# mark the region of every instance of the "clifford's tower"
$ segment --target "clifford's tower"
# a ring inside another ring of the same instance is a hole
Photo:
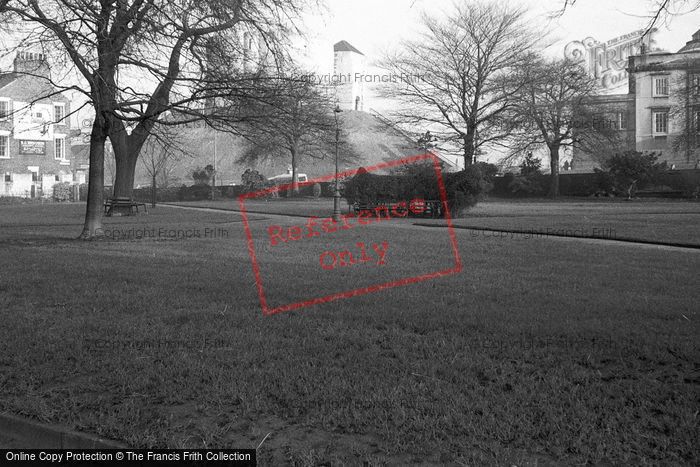
[[[344,110],[364,110],[364,95],[363,76],[365,73],[365,56],[358,50],[346,41],[342,40],[334,45],[334,78],[337,84],[336,95],[340,108]]]

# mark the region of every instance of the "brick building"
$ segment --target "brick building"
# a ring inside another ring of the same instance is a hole
[[[0,187],[0,196],[39,197],[52,197],[54,184],[60,182],[82,182],[85,176],[73,159],[71,150],[70,100],[51,86],[49,79],[49,67],[42,54],[25,52],[19,52],[13,61],[13,71],[0,74],[0,173],[3,177]]]
[[[596,97],[595,102],[605,108],[615,126],[621,133],[625,148],[642,152],[653,152],[660,155],[659,159],[675,169],[691,169],[700,167],[700,29],[685,46],[675,53],[660,51],[643,52],[629,57],[627,67],[628,89],[626,94],[609,94]],[[573,162],[576,171],[591,171],[600,163],[593,155],[574,149]]]

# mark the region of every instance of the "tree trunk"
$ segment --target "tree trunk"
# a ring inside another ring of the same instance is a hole
[[[550,151],[550,165],[551,173],[549,194],[549,198],[556,199],[559,195],[559,145],[553,145],[549,147]]]
[[[298,195],[300,191],[298,183],[297,157],[297,152],[296,148],[292,148],[291,152],[292,170],[292,189],[290,193],[295,196]]]
[[[152,207],[155,208],[156,206],[157,197],[156,178],[156,173],[154,172],[152,179]]]
[[[136,167],[140,152],[148,136],[148,129],[140,128],[135,129],[131,135],[127,134],[126,129],[123,122],[113,117],[111,122],[112,130],[110,133],[110,138],[114,152],[116,167],[116,173],[114,185],[114,197],[133,198],[133,192]]]
[[[87,240],[103,237],[104,233],[102,229],[102,218],[104,210],[103,204],[104,178],[104,157],[105,153],[106,133],[97,116],[93,124],[90,142],[88,185],[87,206],[84,227],[82,232],[79,238]]]
[[[113,142],[115,152],[116,172],[114,187],[114,197],[133,198],[134,180],[138,153],[133,153],[122,148],[118,149],[119,143],[115,147]]]
[[[465,168],[468,166],[472,165],[475,151],[474,144],[475,134],[472,128],[468,129],[466,134],[463,135],[464,153]]]

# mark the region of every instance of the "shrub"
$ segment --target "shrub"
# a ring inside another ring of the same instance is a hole
[[[256,191],[261,189],[265,187],[267,183],[265,177],[256,170],[245,169],[247,170],[241,176],[243,186],[245,187],[247,191]]]
[[[440,200],[440,193],[435,171],[432,163],[405,165],[391,175],[381,175],[371,174],[361,168],[354,177],[346,181],[343,195],[351,204],[356,202],[370,204],[391,201],[409,201],[415,198],[421,198],[427,200]],[[460,216],[463,211],[476,204],[483,195],[493,188],[491,177],[495,175],[497,168],[491,164],[480,163],[468,167],[460,172],[443,174],[443,178],[449,207],[453,216]]]
[[[321,185],[318,183],[314,183],[313,188],[313,195],[315,198],[319,198],[321,196],[322,190]]]
[[[603,167],[609,176],[614,189],[619,192],[624,192],[630,200],[636,194],[637,190],[654,183],[660,176],[663,171],[667,170],[666,162],[658,163],[658,155],[654,153],[645,154],[637,151],[627,151],[620,154],[616,154],[612,156],[604,162]]]
[[[80,200],[87,200],[88,190],[88,186],[87,182],[79,185],[79,194]]]
[[[508,184],[509,191],[514,194],[523,194],[527,196],[535,196],[544,194],[545,188],[542,182],[541,159],[534,157],[532,152],[528,152],[520,166],[520,174],[512,176]]]
[[[492,164],[478,163],[466,167],[463,171],[447,174],[445,182],[448,200],[450,204],[451,212],[454,217],[458,217],[464,213],[467,209],[474,206],[487,193],[493,189],[493,184],[492,179],[497,170]]]
[[[60,182],[62,183],[57,183],[53,185],[53,199],[56,201],[69,201],[71,196],[71,184],[67,182]]]
[[[597,188],[593,194],[596,196],[606,195],[604,196],[613,196],[617,194],[617,191],[615,187],[615,182],[613,176],[609,172],[596,168],[594,170],[596,177],[596,186]]]
[[[192,177],[196,185],[209,185],[213,178],[216,172],[212,165],[208,165],[203,168],[199,168],[195,169],[192,173]]]

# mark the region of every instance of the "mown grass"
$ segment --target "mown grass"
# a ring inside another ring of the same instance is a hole
[[[466,231],[456,232],[465,269],[459,274],[268,317],[261,314],[240,218],[236,213],[196,212],[160,207],[147,217],[109,219],[116,227],[221,226],[230,234],[216,238],[150,239],[82,243],[71,239],[79,233],[82,206],[2,207],[0,293],[0,409],[120,439],[136,447],[255,447],[271,432],[259,451],[263,464],[373,463],[494,464],[562,463],[691,464],[698,459],[699,316],[696,277],[700,256],[696,251],[556,238],[514,239],[474,238]],[[268,300],[278,304],[450,265],[446,231],[412,226],[407,220],[342,232],[333,241],[299,241],[276,250],[264,239],[269,224],[298,225],[303,219],[256,219],[251,224]],[[388,267],[359,266],[318,273],[318,254],[331,246],[349,248],[358,241],[389,241]]]
[[[322,217],[331,215],[333,211],[333,198],[313,198],[309,197],[293,198],[286,198],[283,197],[269,200],[261,199],[249,199],[245,201],[246,210],[255,213],[265,213],[307,217],[314,216]],[[236,211],[241,208],[237,199],[216,199],[218,200],[196,201],[169,203],[176,205],[194,207],[204,207],[223,210],[232,210]],[[349,207],[346,200],[340,199],[340,206],[342,213],[349,212]]]
[[[576,236],[700,245],[700,232],[697,227],[700,222],[700,203],[693,201],[674,201],[649,199],[628,201],[603,199],[569,199],[556,200],[508,200],[492,199],[481,202],[454,220],[456,226],[546,234],[555,233]],[[246,210],[257,213],[274,213],[301,216],[328,216],[332,211],[332,199],[305,199],[252,200],[246,201]],[[227,210],[239,210],[239,203],[233,199],[201,202],[177,203],[187,206],[196,206]],[[441,220],[416,219],[415,222],[445,224]],[[348,205],[343,201],[341,205],[345,213]]]

